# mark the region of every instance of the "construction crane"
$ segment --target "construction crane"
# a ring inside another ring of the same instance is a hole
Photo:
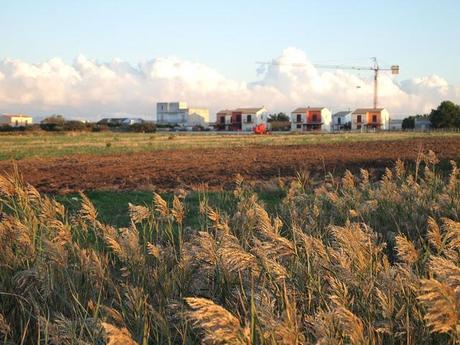
[[[377,61],[377,57],[372,57],[372,66],[358,66],[336,65],[313,64],[313,66],[317,68],[330,69],[356,70],[369,70],[374,71],[374,86],[373,107],[375,110],[378,106],[378,80],[380,71],[390,71],[394,74],[399,74],[399,65],[393,65],[389,68],[384,68],[380,67]],[[282,63],[274,61],[272,62],[256,62],[257,64],[262,65],[287,65],[295,67],[302,67],[307,66],[307,64],[299,63]]]

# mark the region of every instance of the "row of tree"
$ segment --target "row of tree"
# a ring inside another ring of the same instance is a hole
[[[47,131],[59,132],[60,131],[87,131],[98,132],[108,130],[114,130],[121,129],[125,131],[138,132],[156,132],[156,125],[150,122],[137,123],[122,127],[121,124],[117,125],[111,125],[104,123],[100,121],[97,123],[77,121],[75,120],[67,120],[61,115],[53,115],[48,117],[41,121],[40,126],[41,129]]]

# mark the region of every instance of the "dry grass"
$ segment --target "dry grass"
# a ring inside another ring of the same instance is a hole
[[[270,214],[254,192],[238,176],[231,207],[225,210],[215,209],[205,197],[201,202],[199,226],[189,228],[182,194],[169,203],[159,195],[155,195],[150,205],[128,205],[132,224],[126,228],[116,228],[100,221],[97,210],[83,195],[81,211],[70,215],[62,205],[22,182],[17,175],[0,177],[0,341],[5,344],[274,344],[450,344],[460,343],[460,181],[458,168],[453,164],[450,176],[442,176],[437,172],[436,157],[430,153],[419,158],[416,173],[410,173],[400,161],[375,184],[366,170],[356,177],[347,172],[341,180],[328,175],[321,184],[313,183],[304,172],[288,185],[280,181],[285,197],[278,206],[276,214]]]

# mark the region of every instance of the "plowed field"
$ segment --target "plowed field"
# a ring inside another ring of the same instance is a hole
[[[210,189],[225,188],[232,184],[237,173],[249,180],[259,181],[268,180],[278,176],[294,176],[297,171],[308,170],[315,172],[353,170],[363,167],[378,170],[390,165],[398,158],[405,160],[415,160],[419,152],[433,150],[441,160],[460,160],[460,137],[431,138],[384,141],[378,141],[325,144],[263,146],[259,145],[231,148],[188,148],[142,153],[118,154],[101,156],[87,155],[77,155],[55,158],[28,158],[17,161],[0,161],[0,172],[11,172],[13,164],[17,165],[25,180],[37,187],[40,191],[63,193],[85,190],[119,190],[150,189],[169,190],[179,187],[196,188],[204,183]]]

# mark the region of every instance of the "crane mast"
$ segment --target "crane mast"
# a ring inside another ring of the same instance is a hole
[[[373,104],[373,108],[377,110],[378,104],[378,80],[380,71],[390,71],[394,74],[399,74],[399,65],[393,65],[389,68],[384,68],[380,67],[377,61],[376,57],[371,58],[373,63],[372,66],[357,66],[335,65],[313,64],[313,66],[317,68],[328,69],[356,70],[372,70],[374,73],[374,81]],[[307,64],[301,63],[282,63],[274,61],[272,62],[257,62],[257,64],[264,65],[287,65],[295,67],[302,67],[307,66]]]

